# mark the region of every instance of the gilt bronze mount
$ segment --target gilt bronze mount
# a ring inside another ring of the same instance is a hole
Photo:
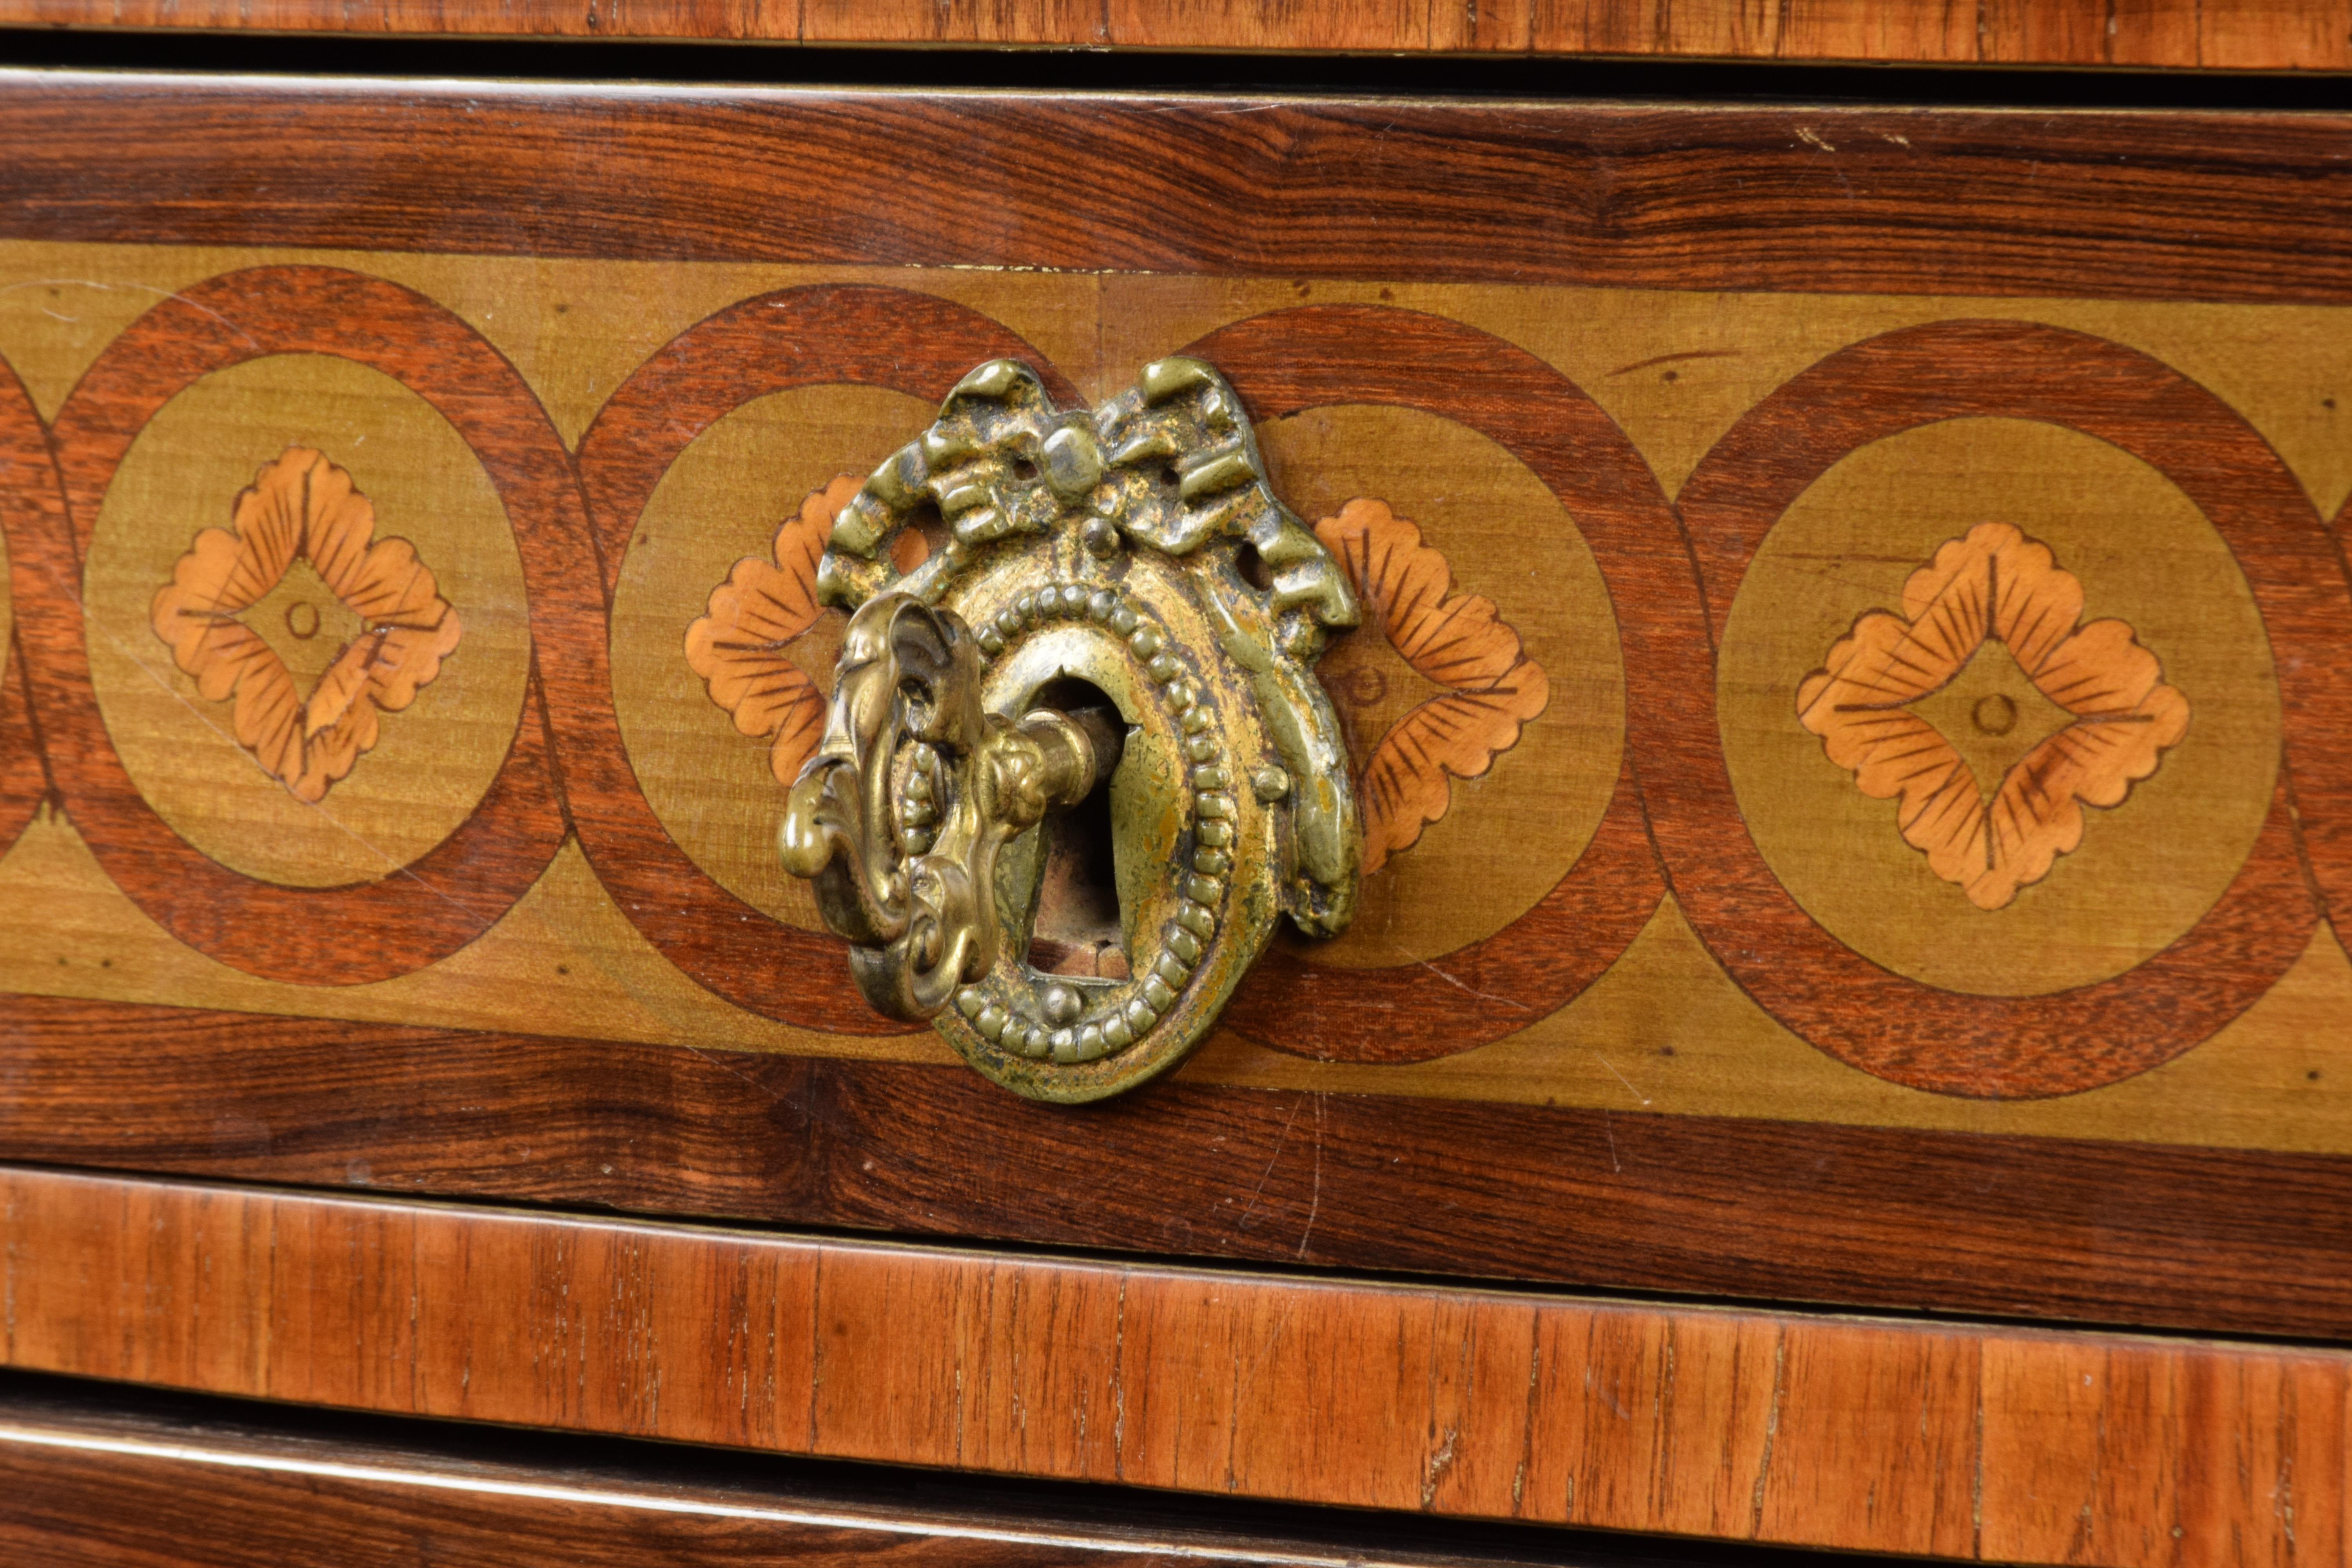
[[[1026,1097],[1075,1103],[1120,1092],[1170,1068],[1204,1037],[1283,914],[1308,935],[1338,934],[1353,912],[1360,854],[1357,807],[1340,727],[1311,669],[1329,630],[1357,623],[1354,595],[1322,543],[1272,494],[1248,419],[1232,388],[1205,363],[1173,357],[1146,366],[1134,387],[1096,409],[1056,409],[1034,371],[1012,360],[982,363],[953,388],[933,426],[883,464],[837,518],[817,576],[821,598],[852,611],[823,742],[791,790],[779,841],[785,868],[814,881],[824,918],[851,943],[851,970],[868,1002],[892,1016],[929,1018],[976,1070]]]

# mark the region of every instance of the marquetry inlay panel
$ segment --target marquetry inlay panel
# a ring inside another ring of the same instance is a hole
[[[1334,944],[1279,943],[1188,1074],[1229,1082],[1878,1123],[2352,1151],[2352,973],[2318,900],[2352,897],[2352,688],[2341,676],[2352,604],[2327,526],[2352,487],[2342,313],[2317,308],[1639,292],[223,252],[16,245],[0,250],[0,427],[13,624],[0,721],[47,772],[15,769],[0,887],[0,985],[21,992],[926,1061],[940,1048],[869,1014],[770,843],[783,786],[814,740],[841,623],[810,591],[831,515],[971,363],[1013,354],[1075,402],[1171,351],[1210,358],[1250,404],[1278,484],[1349,574],[1367,614],[1323,665],[1365,793],[1368,877],[1357,928]]]

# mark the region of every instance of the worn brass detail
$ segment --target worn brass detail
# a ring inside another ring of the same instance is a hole
[[[1356,624],[1353,593],[1319,541],[1271,493],[1247,418],[1230,386],[1205,363],[1178,357],[1150,363],[1129,392],[1094,410],[1056,410],[1034,372],[1010,360],[980,365],[950,394],[932,426],[886,462],[839,515],[817,575],[820,597],[853,610],[823,742],[792,789],[779,842],[786,868],[814,880],[824,918],[851,942],[852,971],[867,999],[886,1013],[925,1017],[982,1074],[1031,1098],[1077,1102],[1119,1092],[1169,1068],[1203,1037],[1284,913],[1309,935],[1337,934],[1352,914],[1361,851],[1357,806],[1340,728],[1311,669],[1329,629]],[[1098,788],[1108,788],[1118,948],[1098,969],[1046,973],[1030,962],[1054,833]]]

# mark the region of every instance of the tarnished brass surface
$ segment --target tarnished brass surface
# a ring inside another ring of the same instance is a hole
[[[1358,605],[1336,563],[1269,489],[1247,419],[1231,388],[1204,363],[1171,358],[1147,365],[1135,387],[1096,410],[1056,410],[1033,371],[1009,360],[982,364],[951,391],[933,426],[882,466],[838,518],[817,578],[824,600],[854,609],[823,743],[792,790],[779,843],[786,868],[814,880],[826,922],[851,942],[853,972],[869,1002],[898,1016],[926,1016],[982,1073],[1032,1098],[1077,1102],[1116,1093],[1167,1068],[1205,1034],[1283,912],[1308,934],[1337,934],[1351,916],[1361,853],[1356,804],[1340,729],[1311,669],[1328,629],[1355,624]],[[1037,943],[1037,925],[1057,830],[1107,780],[1117,927],[1095,948]]]

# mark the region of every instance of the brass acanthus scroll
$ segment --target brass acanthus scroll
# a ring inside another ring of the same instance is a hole
[[[779,842],[785,868],[815,882],[820,909],[831,929],[850,939],[852,973],[871,1005],[896,1016],[928,1017],[945,1006],[966,975],[987,972],[997,961],[999,928],[991,897],[997,853],[1008,838],[1040,821],[1051,807],[1077,805],[1117,759],[1118,736],[1106,725],[1049,710],[1032,712],[1017,724],[980,709],[981,666],[972,640],[957,617],[900,593],[872,600],[853,617],[840,657],[826,741],[793,788]]]
[[[934,426],[884,464],[838,518],[817,578],[823,599],[853,609],[822,744],[792,789],[779,840],[785,868],[814,881],[824,920],[851,943],[852,971],[869,1003],[898,1016],[926,1017],[983,1074],[1032,1098],[1082,1101],[1118,1092],[1167,1068],[1203,1037],[1283,913],[1309,934],[1336,934],[1351,916],[1361,853],[1355,799],[1340,729],[1311,668],[1328,630],[1358,619],[1351,590],[1323,546],[1272,493],[1238,398],[1206,363],[1176,358],[1148,365],[1134,388],[1096,410],[1056,410],[1033,371],[1008,360],[983,363],[950,394]],[[1117,897],[1090,948],[1047,938],[1069,871],[1089,799],[1108,793],[1108,860],[1093,879]]]

